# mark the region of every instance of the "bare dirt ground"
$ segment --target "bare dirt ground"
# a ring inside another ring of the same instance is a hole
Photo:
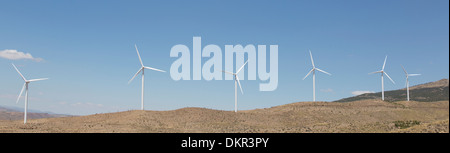
[[[130,111],[83,116],[37,119],[31,119],[24,125],[22,120],[0,120],[0,133],[92,133],[114,133],[118,132],[133,133],[176,133],[180,132],[187,133],[298,133],[384,133],[392,132],[399,133],[405,132],[410,133],[449,133],[449,101],[431,102],[384,102],[380,100],[365,100],[348,103],[322,102],[303,102],[295,103],[263,109],[240,111],[236,113],[232,111],[224,111],[201,108],[186,108],[170,111]],[[395,124],[411,121],[418,124],[402,127]]]

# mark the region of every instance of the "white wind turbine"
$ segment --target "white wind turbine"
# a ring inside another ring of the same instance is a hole
[[[47,80],[49,78],[44,78],[36,79],[26,80],[26,79],[20,72],[16,67],[14,64],[12,64],[15,69],[19,74],[25,82],[22,89],[16,102],[17,104],[22,94],[24,89],[25,89],[25,98],[24,96],[25,100],[24,113],[24,124],[26,123],[27,119],[27,115],[28,99],[28,84],[31,82],[39,81],[43,80]]]
[[[327,72],[315,67],[311,51],[309,51],[310,55],[313,68],[309,71],[309,72],[303,79],[303,80],[307,78],[306,77],[310,75],[312,71],[313,75],[313,77],[312,75],[313,79],[313,101],[315,101],[315,71],[317,70],[326,74],[331,75],[331,74]]]
[[[243,69],[246,64],[247,64],[248,60],[243,64],[245,65],[242,65],[240,69],[238,69],[236,73],[228,72],[223,70],[222,72],[230,74],[234,76],[235,84],[235,112],[237,112],[237,84],[239,84],[240,90],[243,95],[243,92],[238,76],[237,76],[239,72]]]
[[[408,74],[404,67],[401,65],[403,70],[404,70],[406,77],[406,81],[407,95],[407,101],[411,100],[410,99],[409,94],[409,79],[408,81],[409,76],[417,76],[422,74]]]
[[[387,77],[391,80],[394,85],[395,83],[384,70],[387,58],[387,57],[386,55],[384,62],[382,69],[382,70],[374,72],[369,73],[369,74],[380,73],[381,73],[381,77],[382,93],[382,100],[384,100],[384,79],[383,77],[385,73]]]
[[[135,46],[137,53],[140,62],[142,67],[138,70],[136,74],[133,76],[131,80],[130,79],[128,83],[129,85],[131,81],[141,72],[142,72],[142,83],[141,100],[141,110],[144,110],[144,70],[147,69],[163,72],[165,72],[165,71],[150,67],[148,67],[144,66],[143,62],[142,61],[138,50],[136,44],[135,45]]]

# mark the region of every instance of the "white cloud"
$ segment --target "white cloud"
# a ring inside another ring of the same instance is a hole
[[[373,91],[352,91],[354,92],[350,92],[354,95],[359,95],[367,93],[376,93]]]
[[[20,52],[16,50],[7,49],[5,50],[0,51],[0,57],[3,58],[12,60],[29,59],[38,62],[43,61],[43,59],[41,58],[36,58],[34,57],[29,53]]]

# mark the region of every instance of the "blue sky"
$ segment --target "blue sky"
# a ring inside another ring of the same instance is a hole
[[[381,92],[380,76],[367,74],[381,69],[384,57],[388,56],[385,70],[397,84],[385,81],[385,90],[393,90],[405,87],[405,77],[400,65],[404,65],[409,73],[419,73],[423,75],[409,79],[412,86],[449,77],[449,2],[445,0],[411,0],[363,1],[357,0],[329,1],[159,1],[42,1],[0,1],[0,51],[14,50],[32,55],[33,59],[16,59],[0,58],[0,105],[23,107],[23,98],[18,104],[14,103],[24,83],[10,64],[15,63],[23,74],[29,79],[47,77],[51,79],[30,84],[30,94],[29,109],[33,109],[57,113],[81,115],[140,109],[140,76],[129,85],[127,83],[140,66],[134,47],[137,44],[145,65],[165,70],[166,73],[146,71],[145,86],[145,110],[171,110],[186,107],[200,107],[232,111],[234,107],[234,82],[229,80],[211,81],[173,81],[169,73],[171,64],[177,59],[169,56],[171,47],[178,44],[183,44],[189,47],[192,53],[192,36],[202,36],[202,47],[211,44],[219,45],[224,53],[224,45],[278,45],[279,63],[279,77],[277,90],[268,92],[259,91],[260,80],[241,80],[245,95],[238,95],[238,110],[262,108],[303,101],[312,101],[312,77],[302,80],[311,68],[308,50],[312,51],[316,66],[332,74],[332,77],[322,73],[316,74],[316,100],[321,101],[331,101],[352,96],[355,91]],[[202,63],[209,59],[203,58]]]

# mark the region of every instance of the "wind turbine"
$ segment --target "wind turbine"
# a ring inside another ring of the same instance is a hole
[[[331,74],[327,72],[315,67],[311,51],[309,51],[310,55],[313,68],[309,71],[309,72],[303,79],[303,80],[312,73],[313,74],[312,78],[313,76],[313,101],[315,101],[315,71],[317,70],[326,74],[331,75]]]
[[[30,82],[34,82],[43,80],[47,80],[49,78],[45,78],[35,79],[27,80],[20,72],[16,67],[14,64],[12,64],[15,69],[19,74],[21,77],[25,82],[21,91],[18,98],[17,99],[16,103],[18,103],[19,100],[22,94],[24,89],[25,89],[25,98],[24,115],[24,124],[26,124],[27,119],[27,115],[28,99],[28,86]]]
[[[407,101],[409,101],[410,100],[409,95],[409,79],[408,81],[409,76],[417,76],[422,74],[408,74],[404,67],[401,65],[403,70],[404,70],[406,77],[406,81],[407,95]]]
[[[238,76],[237,76],[239,72],[243,69],[246,64],[247,64],[248,60],[241,66],[241,67],[236,73],[228,72],[223,70],[222,72],[233,75],[234,76],[235,84],[235,112],[237,112],[237,84],[239,84],[240,90],[242,94],[244,94],[239,80]]]
[[[148,67],[144,66],[143,62],[142,61],[138,50],[136,44],[135,45],[135,46],[139,60],[141,64],[141,67],[128,83],[129,85],[131,81],[141,72],[142,72],[142,83],[141,100],[141,110],[144,110],[144,70],[147,69],[153,70],[156,71],[165,72],[165,71],[150,67]]]
[[[391,80],[394,85],[395,83],[384,70],[387,58],[387,57],[386,55],[382,69],[379,71],[369,73],[369,74],[380,73],[381,73],[381,77],[382,93],[382,100],[384,100],[384,79],[383,77],[385,73],[387,77]]]

